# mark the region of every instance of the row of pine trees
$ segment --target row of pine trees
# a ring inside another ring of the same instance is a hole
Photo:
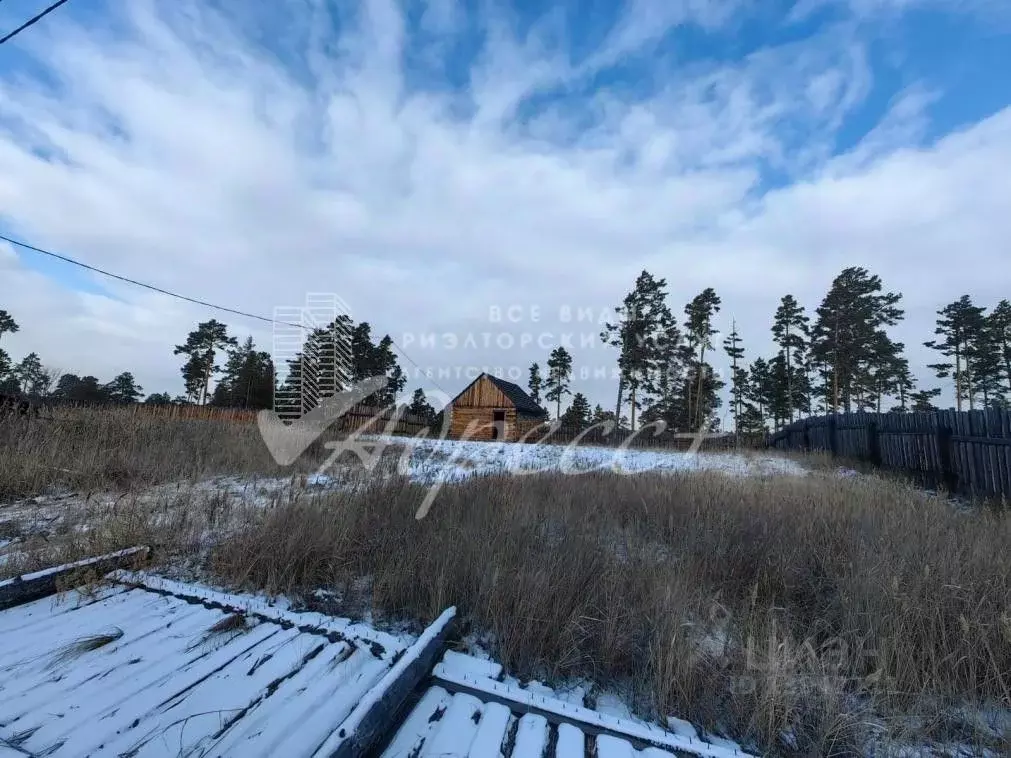
[[[772,355],[749,355],[734,321],[722,344],[714,344],[722,301],[713,288],[704,289],[677,312],[670,307],[667,281],[643,270],[601,331],[600,340],[617,351],[618,384],[614,408],[591,407],[583,392],[572,392],[573,357],[560,345],[548,357],[543,375],[539,363],[530,366],[528,388],[535,402],[546,404],[564,424],[580,427],[613,419],[630,428],[662,420],[673,431],[718,430],[723,391],[729,396],[729,410],[736,432],[759,433],[805,416],[856,410],[905,412],[934,410],[942,387],[918,388],[902,344],[888,334],[904,317],[901,294],[885,290],[881,278],[860,267],[847,267],[835,278],[821,302],[811,313],[792,294],[783,295],[771,320]],[[148,403],[190,403],[249,409],[269,408],[289,390],[301,400],[291,415],[305,413],[316,401],[306,387],[324,393],[381,373],[390,380],[376,401],[391,406],[407,384],[388,334],[375,340],[368,322],[357,323],[344,316],[308,335],[299,354],[289,360],[280,386],[270,353],[257,349],[251,336],[240,343],[219,320],[202,321],[173,352],[184,360],[181,369],[185,395],[154,393],[146,397]],[[957,410],[1011,406],[1011,302],[1004,299],[988,310],[966,295],[938,310],[934,338],[923,343],[937,352],[939,361],[928,365],[936,377],[950,383]],[[84,403],[141,401],[143,390],[127,370],[104,384],[95,377],[60,373],[46,368],[34,351],[15,364],[0,345],[0,391]],[[427,421],[437,416],[421,389],[416,390],[407,411]],[[0,338],[19,329],[12,315],[0,309]],[[716,362],[730,365],[726,375],[713,369]],[[567,397],[572,397],[564,414],[561,407]]]
[[[904,317],[899,293],[886,291],[879,277],[860,267],[848,267],[835,278],[825,296],[811,314],[792,294],[783,295],[770,323],[774,354],[749,357],[735,321],[719,347],[713,343],[722,302],[713,288],[705,289],[684,306],[679,319],[669,305],[667,281],[643,270],[601,334],[602,341],[618,350],[619,381],[614,411],[590,407],[584,394],[570,392],[573,358],[562,346],[551,352],[544,377],[537,362],[530,367],[528,386],[533,397],[551,402],[563,424],[583,426],[617,418],[625,428],[661,420],[674,431],[717,430],[722,389],[728,389],[731,417],[739,433],[760,433],[806,416],[854,411],[900,412],[937,410],[934,402],[942,393],[941,387],[918,388],[902,344],[888,334]],[[957,410],[1011,407],[1011,302],[1004,299],[989,311],[966,295],[938,310],[934,339],[923,343],[938,352],[939,361],[928,366],[937,378],[951,380]],[[725,379],[712,367],[723,351],[730,372]],[[573,394],[567,413],[561,414],[562,397]]]

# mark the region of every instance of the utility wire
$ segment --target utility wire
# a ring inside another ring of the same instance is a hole
[[[69,257],[22,242],[0,234],[0,240],[23,249],[60,260],[98,274],[156,292],[167,296],[212,309],[268,323],[304,329],[311,328],[304,325],[275,319],[219,305],[184,295],[95,267]],[[424,371],[391,337],[391,343],[402,356],[424,375]],[[438,390],[451,397],[449,393],[430,377],[427,377]]]
[[[29,20],[0,39],[0,44],[7,42],[21,32],[32,26],[47,15],[69,1],[67,0],[59,0]]]
[[[173,292],[92,266],[68,257],[1,235],[0,240],[4,241],[21,248],[57,259],[99,274],[162,294],[202,306],[265,322],[307,329],[304,325],[281,321],[215,304]]]

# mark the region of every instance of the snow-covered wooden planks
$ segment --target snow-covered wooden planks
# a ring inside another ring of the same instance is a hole
[[[86,559],[0,581],[0,611],[56,594],[61,581],[65,581],[83,572],[92,572],[100,576],[109,572],[143,560],[149,554],[149,547],[140,546]]]
[[[522,733],[525,740],[532,740],[541,730],[536,725],[542,721],[559,727],[568,725],[598,741],[598,755],[603,756],[613,748],[615,755],[624,755],[624,744],[631,750],[637,746],[647,751],[643,755],[663,755],[665,751],[677,751],[706,758],[743,758],[747,754],[737,748],[702,739],[695,733],[672,732],[636,719],[624,718],[597,711],[552,695],[546,688],[525,688],[513,681],[500,681],[500,668],[486,661],[455,653],[448,653],[433,671],[433,681],[437,688],[455,696],[472,697],[483,703],[501,705],[527,725],[524,732],[517,732],[517,740]],[[659,753],[649,753],[650,748],[660,749]],[[602,743],[605,753],[600,753]]]
[[[454,694],[438,685],[427,690],[383,752],[381,758],[526,758],[530,756],[546,756],[550,758],[584,758],[590,754],[601,758],[674,758],[674,753],[652,748],[637,750],[630,741],[609,735],[592,735],[569,723],[554,724],[543,716],[531,713],[515,714],[505,705],[498,702],[485,702],[470,694]]]
[[[74,592],[25,604],[0,613],[0,630],[4,630],[5,655],[0,663],[0,745],[15,753],[62,758],[73,756],[156,758],[172,756],[287,756],[305,758],[320,754],[338,729],[351,736],[375,710],[389,703],[386,693],[413,664],[418,678],[430,673],[431,659],[407,650],[410,638],[384,634],[341,619],[292,612],[267,605],[262,599],[219,593],[204,587],[168,582],[132,575],[133,583],[101,587],[93,594]],[[424,649],[434,642],[432,660],[453,612],[441,616],[440,625],[414,643]]]

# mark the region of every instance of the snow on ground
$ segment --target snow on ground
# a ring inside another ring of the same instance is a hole
[[[735,476],[805,476],[808,471],[796,461],[776,456],[757,453],[691,453],[679,451],[610,448],[601,446],[567,446],[548,444],[500,443],[430,438],[373,436],[368,441],[405,447],[399,470],[414,481],[426,484],[456,482],[475,476],[497,474],[524,474],[553,472],[577,474],[593,471],[610,471],[626,474],[649,472],[671,473],[678,472],[715,472]]]
[[[363,436],[358,444],[392,448],[395,461],[377,455],[378,465],[359,466],[347,453],[333,465],[308,476],[296,474],[282,477],[221,476],[197,482],[177,482],[151,487],[135,493],[51,493],[0,505],[0,573],[28,538],[76,531],[82,533],[123,507],[146,509],[151,516],[169,524],[183,509],[200,524],[189,522],[188,527],[204,530],[197,541],[211,543],[246,521],[251,513],[292,499],[379,483],[400,475],[422,485],[446,485],[485,475],[522,475],[546,471],[577,474],[593,471],[612,471],[628,475],[643,473],[716,472],[732,476],[804,476],[808,471],[790,459],[756,453],[704,453],[540,444],[498,443],[406,437]]]

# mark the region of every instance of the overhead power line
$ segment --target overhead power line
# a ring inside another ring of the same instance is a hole
[[[306,325],[283,321],[216,304],[200,299],[191,297],[155,286],[135,279],[110,272],[84,263],[73,258],[50,251],[0,234],[0,240],[20,248],[59,260],[101,275],[190,303],[267,323],[288,326],[303,329],[311,329]],[[404,358],[424,375],[424,371],[391,337],[391,344]],[[428,378],[436,388],[449,396],[449,393],[430,377]]]
[[[47,15],[69,1],[67,0],[59,0],[54,3],[29,20],[0,39],[0,44],[7,42],[18,34],[32,26]]]

